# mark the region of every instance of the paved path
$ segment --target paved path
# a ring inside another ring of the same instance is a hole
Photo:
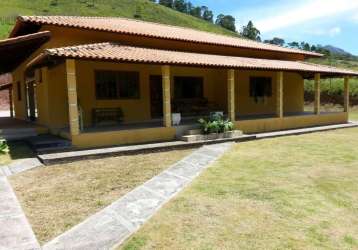
[[[112,204],[101,211],[90,217],[83,222],[46,244],[43,248],[44,250],[63,249],[72,249],[70,250],[83,249],[89,250],[94,249],[110,249],[120,244],[131,235],[158,210],[175,195],[179,192],[212,163],[231,147],[232,143],[225,143],[206,146],[204,146],[175,164],[163,172],[127,194]]]
[[[40,247],[33,232],[31,227],[28,222],[25,215],[22,210],[20,205],[6,177],[0,175],[0,250],[31,250],[40,249]]]
[[[9,176],[38,167],[43,166],[43,164],[36,158],[28,158],[24,159],[16,160],[8,165],[2,166],[0,166],[0,176]]]

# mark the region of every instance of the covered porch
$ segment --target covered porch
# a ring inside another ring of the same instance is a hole
[[[357,73],[298,62],[219,56],[119,46],[119,45],[108,44],[90,48],[88,57],[84,56],[87,51],[81,52],[81,58],[76,58],[76,49],[60,53],[66,57],[64,65],[66,95],[68,102],[68,129],[62,130],[61,135],[71,140],[74,146],[83,147],[92,147],[122,144],[131,144],[173,140],[187,130],[197,126],[197,120],[214,112],[222,112],[226,118],[234,122],[236,128],[246,133],[255,133],[325,125],[347,123],[349,107],[349,78]],[[344,86],[344,108],[343,112],[323,113],[320,109],[320,88],[321,78],[342,77]],[[315,95],[314,112],[304,112],[304,79],[315,79]],[[117,124],[100,124],[107,117],[117,118]],[[109,45],[113,58],[101,57]],[[37,62],[44,68],[47,57],[42,57]],[[174,121],[178,113],[181,117],[180,122]],[[123,86],[117,84],[119,78]],[[80,50],[87,50],[84,45]],[[191,89],[186,94],[184,89]],[[97,58],[91,58],[94,53]]]

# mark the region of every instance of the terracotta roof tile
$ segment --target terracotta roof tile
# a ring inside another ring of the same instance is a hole
[[[50,56],[94,60],[101,60],[136,63],[144,63],[176,65],[199,66],[213,67],[236,68],[245,69],[295,71],[313,73],[320,73],[332,75],[341,75],[358,76],[358,72],[328,66],[318,65],[300,61],[289,61],[249,58],[243,57],[236,57],[216,55],[184,52],[135,47],[124,46],[114,43],[100,43],[94,44],[50,49],[46,49],[42,57]]]
[[[320,54],[301,50],[282,47],[276,45],[266,44],[242,38],[216,34],[187,28],[180,27],[129,19],[113,17],[86,17],[64,16],[24,16],[19,17],[19,21],[40,24],[45,24],[80,28],[128,34],[167,39],[209,44],[242,48],[280,52],[310,56],[323,56]]]

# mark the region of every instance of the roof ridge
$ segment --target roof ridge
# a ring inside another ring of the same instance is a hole
[[[24,21],[32,22],[30,21],[36,22],[36,19],[40,18],[47,19],[51,22],[51,18],[58,18],[63,19],[61,18],[84,19],[99,19],[103,20],[108,19],[121,20],[125,20],[131,22],[156,25],[162,27],[167,27],[195,32],[201,33],[203,34],[207,34],[211,36],[221,37],[225,37],[229,39],[232,39],[244,41],[250,43],[252,47],[258,46],[265,47],[269,50],[276,51],[275,48],[279,49],[283,49],[290,50],[286,53],[293,53],[310,55],[321,56],[321,54],[302,50],[293,48],[290,48],[278,45],[260,42],[239,36],[231,36],[227,34],[220,34],[207,31],[199,30],[192,28],[174,25],[160,23],[152,21],[147,21],[129,18],[123,17],[118,17],[112,16],[108,17],[102,16],[75,16],[57,15],[25,16],[26,15],[17,17],[21,20]],[[76,27],[76,25],[67,25]]]
[[[220,34],[208,31],[203,30],[199,30],[192,28],[181,26],[169,24],[160,23],[152,21],[148,21],[130,18],[126,17],[114,16],[80,16],[52,15],[47,15],[49,16],[43,15],[39,16],[35,15],[37,16],[19,16],[22,17],[35,17],[33,18],[40,17],[58,17],[60,18],[65,17],[76,18],[97,19],[119,19],[124,20],[141,23],[149,23],[161,26],[183,29],[198,32],[219,36],[224,36],[229,38],[240,39],[253,43],[260,44],[264,44],[265,46],[289,49],[293,51],[302,52],[307,52],[300,49],[290,48],[282,46],[275,44],[269,44],[256,41],[240,36],[237,32],[238,36],[232,36],[225,34]]]

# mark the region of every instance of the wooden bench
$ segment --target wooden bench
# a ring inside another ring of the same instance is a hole
[[[92,118],[93,126],[103,125],[118,124],[122,122],[123,120],[123,113],[121,108],[94,108],[92,111]]]

